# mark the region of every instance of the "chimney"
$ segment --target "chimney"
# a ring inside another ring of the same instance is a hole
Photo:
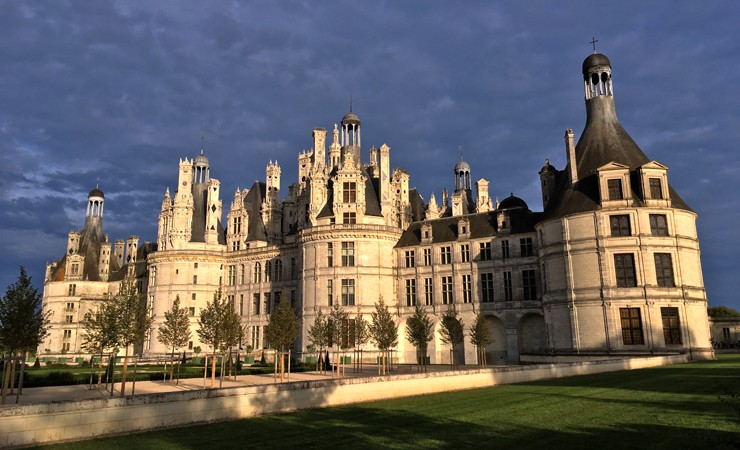
[[[578,177],[576,160],[574,140],[574,133],[572,129],[566,129],[565,135],[566,153],[567,162],[569,169],[571,181],[574,185],[578,180]]]

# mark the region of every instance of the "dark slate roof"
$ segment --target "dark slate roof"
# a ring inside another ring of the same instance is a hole
[[[409,192],[409,199],[411,210],[412,221],[415,222],[423,220],[425,215],[425,204],[423,199],[416,189],[411,189]]]
[[[499,203],[498,209],[522,208],[528,209],[528,206],[524,200],[520,198],[513,195],[513,193],[508,197]]]
[[[361,170],[366,179],[365,186],[365,215],[382,217],[382,214],[379,199],[378,186],[374,179],[370,176],[365,168],[362,168]],[[327,192],[326,203],[318,214],[316,218],[334,217],[333,204],[333,183],[330,179],[327,184]],[[330,175],[330,178],[337,172],[333,171]]]
[[[205,242],[205,226],[207,202],[207,189],[204,183],[192,184],[193,205],[194,207],[191,226],[191,237],[190,242]]]
[[[104,192],[97,187],[96,187],[89,192],[88,197],[93,197],[95,196],[104,198]]]
[[[610,66],[610,62],[607,56],[600,53],[593,53],[587,57],[584,61],[582,65],[582,71],[585,75],[590,67],[599,66]]]
[[[493,237],[498,234],[496,217],[497,211],[442,218],[428,221],[420,221],[412,223],[404,232],[395,247],[398,248],[421,245],[421,229],[423,224],[427,223],[432,226],[432,233],[433,243],[452,242],[458,240],[458,222],[462,219],[468,219],[470,226],[470,239]],[[534,226],[541,218],[541,213],[534,213],[525,209],[520,208],[508,210],[511,230],[507,235],[534,231]]]
[[[266,195],[266,185],[262,182],[256,181],[250,189],[244,200],[243,206],[247,211],[249,215],[247,235],[247,241],[268,241],[265,227],[261,215],[261,207]]]
[[[642,206],[643,200],[640,196],[642,189],[634,170],[651,161],[649,159],[619,123],[615,111],[613,97],[601,96],[586,101],[587,123],[575,148],[578,182],[571,186],[568,166],[565,170],[556,172],[556,187],[544,213],[544,219],[559,217],[575,213],[600,209],[600,204],[597,169],[611,161],[627,166],[632,173],[632,191],[634,195],[634,206]],[[673,189],[669,187],[673,208],[691,210]]]

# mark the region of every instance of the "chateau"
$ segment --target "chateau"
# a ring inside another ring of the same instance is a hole
[[[115,292],[124,278],[135,278],[155,322],[142,350],[148,354],[168,351],[157,340],[157,328],[177,295],[191,315],[193,335],[189,348],[201,345],[195,332],[199,312],[219,288],[233,305],[248,330],[247,340],[256,349],[268,347],[263,334],[272,308],[281,301],[290,302],[298,316],[301,330],[294,350],[306,351],[308,330],[319,310],[327,314],[334,305],[342,305],[352,319],[361,313],[367,319],[380,297],[389,305],[399,324],[398,358],[402,362],[416,362],[416,350],[405,340],[405,322],[419,303],[436,318],[449,307],[457,308],[467,328],[482,311],[496,338],[487,349],[489,362],[512,363],[562,357],[689,352],[693,358],[712,358],[695,214],[669,185],[666,165],[648,158],[619,123],[615,111],[611,66],[606,55],[595,53],[587,57],[582,66],[587,122],[576,144],[573,130],[565,131],[566,166],[560,171],[548,163],[539,171],[544,211],[531,211],[526,203],[512,194],[499,203],[490,197],[488,180],[480,178],[473,184],[471,167],[462,160],[454,167],[454,191],[426,201],[409,185],[409,172],[391,166],[389,145],[371,146],[364,162],[360,119],[351,109],[333,129],[314,128],[311,151],[299,153],[297,181],[282,190],[280,165],[272,161],[266,166],[265,181],[234,192],[224,220],[220,181],[212,177],[208,158],[203,154],[179,160],[176,190],[165,192],[158,220],[157,243],[140,245],[136,236],[112,245],[102,231],[104,195],[97,187],[90,192],[85,226],[81,232],[70,232],[66,255],[47,267],[43,307],[52,313],[51,333],[40,351],[79,353],[84,313]],[[449,363],[449,350],[436,333],[428,351],[432,363]],[[457,360],[475,364],[475,350],[467,340]]]

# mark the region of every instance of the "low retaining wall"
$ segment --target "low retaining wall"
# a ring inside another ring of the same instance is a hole
[[[522,366],[362,378],[297,382],[259,386],[140,395],[131,397],[1,407],[0,412],[0,447],[14,447],[90,438],[217,421],[245,418],[300,409],[335,406],[344,404],[491,386],[586,374],[643,368],[688,362],[686,355],[615,359],[572,363],[542,364]]]

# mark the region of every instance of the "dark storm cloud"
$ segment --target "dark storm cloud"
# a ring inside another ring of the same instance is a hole
[[[55,259],[64,251],[67,231],[83,225],[86,195],[98,180],[106,195],[105,231],[115,240],[135,233],[145,240],[156,240],[156,221],[165,187],[175,188],[178,158],[196,156],[203,140],[213,176],[219,179],[225,210],[231,202],[234,190],[264,178],[264,166],[270,159],[281,162],[284,187],[296,180],[296,154],[310,147],[312,127],[332,127],[348,109],[350,97],[363,122],[363,145],[390,145],[392,164],[409,170],[412,183],[426,199],[452,184],[452,169],[462,150],[476,180],[484,177],[491,182],[491,195],[502,199],[512,192],[524,198],[534,210],[541,208],[537,172],[547,157],[558,169],[564,167],[563,129],[572,127],[578,136],[586,120],[579,64],[589,52],[591,35],[612,61],[618,114],[626,129],[649,156],[669,166],[670,182],[698,213],[704,272],[710,303],[739,305],[735,297],[740,256],[726,250],[740,245],[737,228],[726,225],[740,221],[736,192],[740,165],[736,80],[740,72],[740,41],[733,19],[740,12],[734,3],[629,3],[535,2],[514,5],[479,2],[152,2],[134,1],[100,2],[29,1],[6,4],[0,19],[0,60],[4,68],[0,72],[0,186],[6,194],[0,202],[0,239],[5,251],[0,259],[0,284],[12,282],[19,264],[25,264],[40,284],[44,261]]]

